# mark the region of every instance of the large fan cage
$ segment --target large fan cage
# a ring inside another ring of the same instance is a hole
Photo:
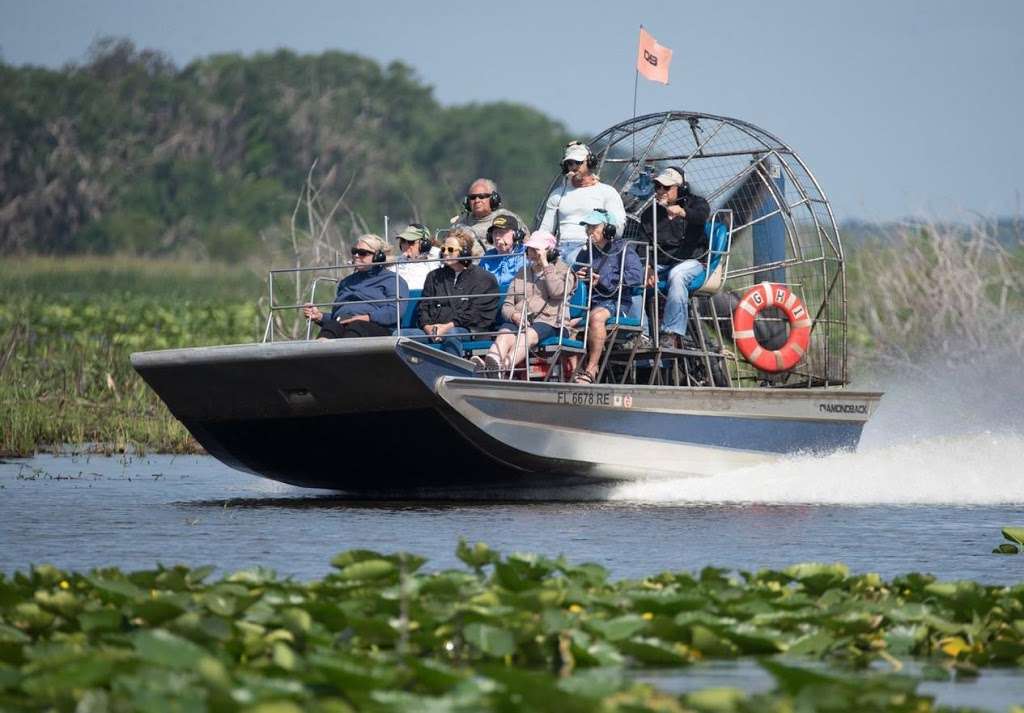
[[[846,287],[843,254],[838,230],[830,205],[815,177],[792,148],[759,127],[732,118],[692,112],[674,111],[637,117],[609,128],[587,142],[592,153],[598,158],[600,178],[620,190],[628,213],[627,237],[639,237],[638,216],[651,205],[651,178],[667,166],[682,167],[693,192],[708,199],[713,211],[728,210],[733,226],[727,278],[715,301],[704,299],[705,313],[717,305],[721,324],[731,302],[717,298],[723,295],[741,295],[760,281],[784,283],[803,300],[813,318],[810,347],[804,359],[791,371],[783,375],[760,374],[740,360],[739,381],[767,380],[779,386],[827,386],[847,383]],[[781,316],[766,309],[758,320],[780,322]],[[563,179],[558,175],[550,186],[554,190]],[[542,202],[537,214],[538,224],[545,208]]]

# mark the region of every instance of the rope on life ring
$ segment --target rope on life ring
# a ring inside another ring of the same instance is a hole
[[[802,360],[809,346],[812,323],[805,306],[799,297],[782,284],[763,282],[749,289],[733,312],[733,338],[738,348],[746,360],[762,371],[776,373],[790,370]],[[776,307],[784,312],[789,322],[790,328],[789,338],[783,346],[775,350],[767,350],[757,342],[754,329],[756,315],[767,307]]]

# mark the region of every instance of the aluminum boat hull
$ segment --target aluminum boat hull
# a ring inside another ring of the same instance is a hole
[[[497,381],[473,377],[471,363],[402,337],[243,345],[144,352],[132,355],[133,366],[209,453],[232,467],[294,485],[357,492],[380,492],[399,489],[525,485],[720,473],[804,452],[828,452],[856,447],[864,424],[878,405],[880,394],[836,389],[732,389]]]

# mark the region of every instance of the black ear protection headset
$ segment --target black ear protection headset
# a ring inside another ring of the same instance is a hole
[[[513,241],[515,246],[521,245],[525,238],[525,232],[521,227],[513,228]],[[492,245],[494,244],[493,232],[495,228],[492,224],[488,229],[486,234],[487,242]]]
[[[614,224],[606,221],[604,224],[604,230],[603,234],[604,238],[610,241],[615,237],[617,229]],[[594,210],[603,214],[608,218],[608,210],[600,208],[595,208]]]
[[[387,261],[387,256],[384,250],[379,249],[373,254],[372,261],[374,263],[382,263]]]
[[[433,246],[431,235],[429,230],[425,225],[417,223],[410,223],[409,227],[414,229],[422,235],[418,241],[419,245],[419,253],[422,255],[427,255]]]
[[[497,190],[491,190],[489,201],[491,211],[497,210],[500,206],[502,201],[501,197]],[[464,201],[464,206],[467,212],[471,212],[471,205],[468,191]]]
[[[560,255],[560,252],[556,247],[546,251],[546,258],[548,263],[552,264],[556,262]]]
[[[566,149],[575,146],[583,146],[587,148],[587,155],[585,160],[589,170],[593,172],[596,168],[598,164],[598,159],[582,141],[573,141],[566,144]],[[566,162],[572,159],[563,159],[561,167],[563,175],[568,173]]]
[[[685,177],[683,169],[677,166],[668,166],[667,168],[677,171],[683,179],[683,183],[679,187],[679,192],[681,193],[688,192],[690,187],[688,182]]]

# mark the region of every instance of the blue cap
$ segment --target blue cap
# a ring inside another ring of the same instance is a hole
[[[580,221],[579,225],[596,225],[604,223],[609,225],[611,222],[611,218],[606,210],[594,209],[589,213]]]

